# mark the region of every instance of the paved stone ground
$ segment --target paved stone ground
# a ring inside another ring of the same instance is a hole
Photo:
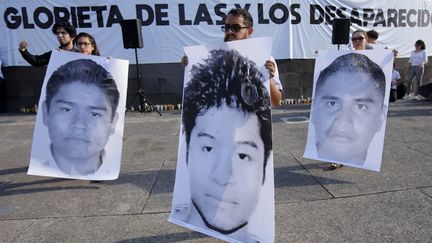
[[[29,161],[35,115],[0,115],[0,242],[203,242],[219,242],[214,239],[167,222],[171,203],[174,182],[180,118],[179,111],[169,111],[160,117],[155,113],[130,113],[126,115],[121,173],[118,180],[99,183],[85,181],[31,176],[26,175]],[[335,171],[328,170],[327,163],[302,158],[307,132],[307,122],[301,122],[301,116],[308,118],[310,107],[306,105],[289,105],[273,111],[274,133],[276,220],[276,242],[432,242],[432,102],[402,100],[390,105],[387,124],[383,163],[381,173],[350,168],[346,166]],[[288,123],[284,121],[300,121]]]

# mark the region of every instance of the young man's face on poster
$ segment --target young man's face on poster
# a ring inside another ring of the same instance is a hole
[[[228,231],[247,223],[257,204],[261,186],[263,181],[264,151],[264,145],[260,135],[259,122],[257,116],[253,113],[246,113],[239,110],[224,106],[217,108],[213,107],[203,114],[196,117],[196,122],[191,134],[188,152],[188,169],[190,173],[190,188],[192,200],[204,221],[218,229]]]
[[[324,84],[317,89],[313,105],[314,111],[313,122],[315,129],[317,148],[319,157],[338,160],[339,161],[347,161],[359,164],[364,162],[369,145],[372,139],[381,126],[383,117],[383,98],[376,85],[371,75],[359,72],[337,72],[326,79]]]
[[[78,81],[63,85],[53,97],[48,110],[47,104],[44,105],[44,123],[48,128],[51,141],[53,155],[60,156],[65,159],[75,160],[80,159],[86,160],[90,158],[99,158],[100,154],[108,140],[114,130],[115,124],[113,117],[113,111],[107,98],[102,89],[92,84],[85,84]]]

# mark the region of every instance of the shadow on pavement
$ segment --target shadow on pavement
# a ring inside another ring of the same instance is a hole
[[[200,233],[196,232],[183,232],[179,233],[174,233],[165,235],[153,236],[143,237],[141,238],[129,239],[115,242],[118,243],[130,243],[147,242],[151,243],[156,242],[174,242],[187,241],[196,239],[209,238],[210,240],[210,237]]]
[[[335,184],[353,184],[350,182],[343,181],[341,180],[333,179],[322,177],[313,176],[309,174],[293,172],[296,171],[301,171],[305,172],[305,170],[298,166],[291,166],[289,167],[276,167],[274,170],[274,178],[275,188],[290,187],[310,186],[320,184],[326,185]],[[310,168],[316,167],[325,169],[329,165],[325,164],[324,165],[318,164],[312,164],[305,167]]]

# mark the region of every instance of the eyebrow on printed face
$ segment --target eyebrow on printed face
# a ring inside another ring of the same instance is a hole
[[[328,95],[323,95],[325,96],[321,97],[321,100],[340,100],[340,98],[336,96]]]
[[[109,110],[104,106],[99,106],[89,105],[88,108],[92,109],[90,110],[95,110],[107,112]],[[56,100],[55,103],[58,104],[63,104],[71,106],[73,106],[77,103],[73,102],[64,100],[59,99],[61,100]]]
[[[255,142],[251,141],[241,141],[236,143],[242,145],[247,145],[256,149],[257,151],[258,147],[257,144]]]
[[[203,132],[199,132],[197,135],[197,137],[200,137],[198,138],[202,137],[206,137],[211,139],[215,139],[215,137],[207,133]]]
[[[355,98],[354,101],[359,102],[369,103],[373,103],[377,101],[376,100],[370,97],[366,97],[364,98]],[[328,95],[323,95],[325,96],[321,97],[321,100],[341,100],[341,98],[336,96]]]
[[[257,150],[258,148],[257,144],[253,141],[252,141],[244,140],[246,141],[241,141],[237,142],[237,144],[242,145],[246,145],[251,147]],[[205,137],[211,139],[215,139],[215,137],[205,132],[199,132],[197,135],[198,138]]]

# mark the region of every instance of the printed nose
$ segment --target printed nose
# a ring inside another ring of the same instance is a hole
[[[348,106],[344,104],[343,107],[336,116],[335,121],[335,128],[338,129],[344,129],[352,127],[353,123],[353,114],[352,110]]]
[[[229,183],[230,179],[232,176],[232,153],[223,153],[216,162],[213,169],[211,176],[214,181],[221,186],[225,186]]]
[[[71,124],[71,128],[76,131],[86,131],[87,129],[87,123],[88,123],[87,119],[88,117],[82,112],[80,112],[74,116]]]

